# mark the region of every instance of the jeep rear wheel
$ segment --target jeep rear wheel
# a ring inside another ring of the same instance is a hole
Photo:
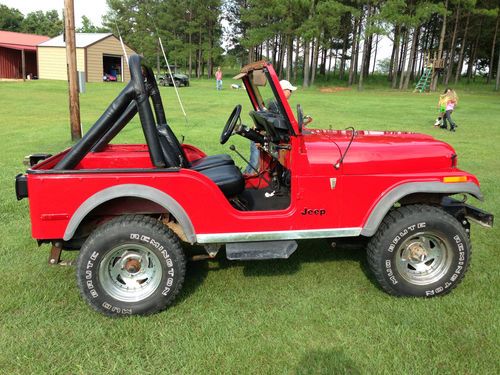
[[[385,218],[381,224],[378,231],[370,241],[367,249],[369,266],[383,289],[390,294],[398,296],[411,296],[430,297],[449,293],[463,278],[469,263],[471,248],[468,235],[463,227],[454,217],[437,207],[422,205],[415,205],[402,207],[390,212]]]
[[[80,292],[86,301],[96,310],[106,315],[113,316],[151,314],[165,309],[174,299],[181,289],[185,272],[185,258],[178,240],[172,232],[155,219],[144,216],[126,216],[111,220],[93,233],[82,246],[77,263],[77,280]]]

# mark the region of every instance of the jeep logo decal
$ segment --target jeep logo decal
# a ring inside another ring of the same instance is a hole
[[[301,213],[301,215],[317,215],[322,216],[326,214],[326,209],[310,209],[306,207]]]

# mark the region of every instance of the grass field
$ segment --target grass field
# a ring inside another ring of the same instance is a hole
[[[368,271],[364,251],[340,247],[333,249],[327,240],[300,242],[298,251],[287,261],[230,262],[220,257],[213,261],[188,264],[185,286],[175,304],[169,310],[153,316],[111,320],[92,311],[79,296],[73,267],[50,267],[46,265],[49,247],[45,245],[38,249],[31,235],[27,200],[16,202],[13,182],[16,174],[24,171],[23,156],[36,152],[57,152],[71,144],[68,120],[67,88],[65,82],[0,83],[0,237],[1,280],[0,289],[0,374],[313,374],[500,374],[499,244],[500,226],[488,230],[472,225],[473,256],[470,270],[462,283],[451,295],[434,299],[393,298],[381,291]],[[459,154],[459,167],[476,174],[481,181],[485,202],[470,200],[473,204],[498,215],[500,211],[500,165],[497,154],[500,143],[500,96],[481,86],[458,87],[460,102],[454,117],[459,126],[456,134],[432,128],[438,95],[393,91],[369,85],[363,92],[350,90],[322,94],[318,88],[297,91],[290,100],[294,109],[299,100],[306,113],[315,117],[311,127],[408,130],[431,134],[453,145]],[[214,82],[194,80],[191,87],[180,89],[189,119],[184,120],[172,88],[162,88],[167,115],[177,135],[211,153],[230,152],[227,147],[233,143],[248,155],[248,141],[234,136],[223,148],[218,142],[221,129],[235,104],[243,104],[245,114],[250,108],[245,91],[227,89],[231,81],[225,80],[225,90],[216,93]],[[82,124],[86,131],[123,86],[119,84],[87,84],[87,92],[81,96]],[[119,135],[118,142],[144,142],[137,119]],[[76,253],[64,253],[64,258],[73,258]]]

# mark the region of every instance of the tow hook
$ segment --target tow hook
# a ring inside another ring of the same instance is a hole
[[[48,263],[49,265],[53,266],[57,265],[62,266],[73,266],[75,261],[71,260],[62,260],[60,259],[62,250],[62,242],[58,241],[53,241],[52,244],[52,249],[51,247]]]

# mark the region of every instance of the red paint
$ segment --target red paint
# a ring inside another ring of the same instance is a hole
[[[471,181],[477,184],[477,179],[471,175],[451,167],[451,160],[445,165],[446,157],[434,150],[452,151],[451,147],[429,137],[410,134],[400,134],[396,143],[402,147],[418,146],[423,154],[430,155],[424,160],[390,160],[391,156],[368,163],[362,161],[388,142],[388,135],[371,135],[352,145],[341,168],[337,171],[333,166],[338,160],[346,142],[346,137],[312,131],[314,133],[291,138],[293,150],[284,157],[292,173],[292,204],[287,210],[259,212],[239,211],[232,207],[214,183],[202,174],[191,170],[183,169],[177,172],[166,172],[160,169],[153,170],[147,149],[144,145],[110,146],[104,152],[88,154],[75,170],[100,168],[94,173],[28,174],[28,186],[33,237],[39,239],[62,238],[71,215],[92,195],[106,188],[122,184],[142,184],[164,191],[175,199],[185,210],[192,222],[197,234],[291,230],[354,227],[361,227],[377,201],[388,191],[404,182],[427,181],[441,181],[445,175],[467,175]],[[299,213],[306,208],[320,208],[326,210],[327,214],[312,219]],[[59,156],[34,168],[39,169],[55,163]],[[152,170],[148,174],[138,171],[126,172],[133,167]],[[337,178],[335,190],[330,188],[329,178]],[[40,220],[42,215],[52,215],[52,221]],[[411,172],[402,173],[403,165]]]
[[[5,46],[10,46],[7,48],[12,48],[28,50],[36,50],[37,45],[46,41],[50,39],[50,37],[41,35],[15,32],[7,31],[0,30],[0,45]]]

